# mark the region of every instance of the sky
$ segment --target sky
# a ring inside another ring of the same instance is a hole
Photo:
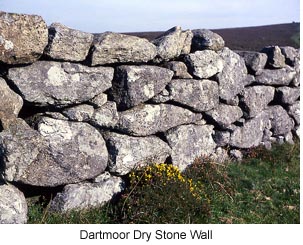
[[[59,22],[71,28],[93,33],[100,33],[105,31],[122,32],[157,31],[164,31],[169,29],[174,26],[178,25],[185,29],[197,29],[201,28],[212,29],[251,26],[296,22],[300,22],[300,0],[123,0],[48,0],[0,0],[0,11],[20,13],[41,15],[48,25],[54,22]]]

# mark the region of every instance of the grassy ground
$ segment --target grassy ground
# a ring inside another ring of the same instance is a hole
[[[203,159],[198,159],[181,177],[175,169],[164,168],[159,165],[154,168],[144,169],[133,173],[129,178],[129,186],[118,202],[114,203],[109,203],[101,208],[78,212],[72,212],[68,214],[53,214],[48,212],[48,201],[42,201],[37,198],[31,198],[29,206],[29,223],[264,223],[300,223],[300,202],[300,180],[299,141],[294,145],[277,145],[270,151],[259,148],[251,150],[247,154],[247,158],[240,163],[233,163],[222,165]],[[146,181],[139,180],[136,176],[143,176]]]

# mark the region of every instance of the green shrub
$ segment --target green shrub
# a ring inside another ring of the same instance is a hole
[[[171,165],[163,164],[157,164],[142,168],[129,173],[129,186],[119,203],[121,222],[126,223],[207,223],[209,216],[209,201],[204,192],[204,187],[200,181],[196,181],[181,174],[178,168]]]

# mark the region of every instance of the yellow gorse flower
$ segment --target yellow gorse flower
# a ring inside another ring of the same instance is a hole
[[[160,178],[161,184],[164,186],[178,182],[187,186],[187,188],[194,197],[198,199],[201,199],[203,195],[202,190],[203,188],[202,183],[198,182],[199,183],[193,183],[193,180],[182,175],[182,174],[178,167],[168,164],[163,163],[159,164],[155,164],[147,166],[147,167],[132,171],[129,175],[131,185],[136,185],[140,183],[142,185],[148,185],[152,184],[155,178]]]

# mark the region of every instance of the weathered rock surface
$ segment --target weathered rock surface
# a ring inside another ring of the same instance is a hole
[[[169,129],[176,126],[193,122],[198,120],[202,118],[201,114],[194,113],[186,109],[176,106],[167,104],[151,105],[147,104],[145,105],[141,105],[120,113],[119,114],[119,121],[117,127],[117,129],[134,136],[145,136],[154,134],[158,132],[164,132]]]
[[[9,64],[26,64],[34,62],[39,59],[42,54],[44,49],[48,42],[48,33],[47,26],[43,19],[40,16],[34,15],[19,14],[7,13],[0,11],[0,61]]]
[[[268,129],[271,127],[269,115],[264,112],[262,112],[255,117],[246,121],[245,123],[242,127],[238,127],[232,132],[231,136],[230,145],[235,147],[242,148],[249,148],[258,146],[261,142],[263,137],[263,132],[267,127]]]
[[[165,135],[169,145],[172,149],[171,157],[172,159],[173,165],[177,166],[182,172],[188,165],[192,164],[195,158],[202,156],[207,157],[215,151],[216,145],[212,137],[213,131],[213,125],[195,125],[191,124],[189,125],[182,125],[171,129],[166,132]]]
[[[88,103],[92,104],[95,108],[99,108],[105,104],[107,102],[108,98],[107,94],[103,93],[101,93],[97,95],[93,98],[88,101]]]
[[[90,48],[93,41],[93,34],[88,33],[72,29],[62,24],[58,23],[53,23],[49,28],[49,39],[48,44],[44,52],[47,56],[51,58],[56,60],[75,61],[77,62],[85,60],[88,54]]]
[[[284,46],[286,47],[280,47],[281,51],[282,54],[284,55],[286,64],[291,65],[289,66],[294,66],[294,65],[296,61],[296,59],[298,59],[300,54],[299,50],[298,50],[294,48],[289,46]]]
[[[222,71],[224,66],[224,60],[215,52],[211,50],[205,50],[201,51],[197,51],[194,53],[188,54],[185,58],[185,60],[189,68],[189,70],[193,76],[200,78],[208,78]]]
[[[164,64],[164,67],[173,71],[174,73],[173,78],[178,79],[191,79],[192,77],[188,72],[187,67],[183,62],[179,61],[171,61]]]
[[[119,108],[130,108],[135,106],[150,99],[161,92],[165,87],[171,80],[173,76],[173,72],[165,68],[154,66],[121,66],[116,69],[116,73],[113,82],[112,95],[117,104]]]
[[[294,126],[294,122],[289,116],[282,106],[277,105],[275,106],[270,106],[266,111],[269,115],[271,119],[271,131],[273,132],[273,136],[284,135],[291,131]]]
[[[231,135],[229,131],[223,131],[215,130],[213,137],[214,140],[217,145],[218,146],[220,147],[228,145],[230,141],[230,135]]]
[[[288,110],[288,114],[293,118],[294,118],[295,121],[297,125],[300,125],[300,101],[295,102],[293,105],[291,105],[289,106],[287,112]]]
[[[274,98],[275,90],[273,87],[269,86],[251,86],[253,87],[249,87],[245,88],[242,94],[241,101],[244,106],[244,110],[247,112],[247,117],[251,118],[256,116],[267,107],[267,106]]]
[[[222,103],[213,109],[206,112],[205,113],[213,119],[217,123],[222,127],[225,128],[227,127],[242,117],[243,113],[240,107],[223,104]]]
[[[216,82],[209,80],[180,79],[179,79],[175,79],[168,85],[168,89],[170,96],[171,100],[187,106],[191,108],[196,111],[200,112],[209,110],[215,108],[219,104],[219,100],[218,85]]]
[[[13,116],[18,116],[19,113],[23,105],[23,101],[21,97],[9,88],[9,87],[4,79],[0,77],[0,111],[8,117]],[[1,114],[0,116],[0,121],[1,119]]]
[[[128,173],[132,170],[140,166],[144,166],[156,163],[161,163],[165,161],[170,154],[171,150],[169,146],[163,141],[155,136],[141,137],[135,137],[114,133],[109,132],[104,134],[104,137],[107,143],[108,148],[109,152],[109,171],[116,174],[120,175],[124,175]]]
[[[262,69],[264,69],[265,66],[267,62],[267,55],[263,53],[256,52],[250,51],[236,51],[244,60],[247,67],[249,71],[253,72],[253,74],[259,74]]]
[[[1,157],[5,167],[5,178],[9,181],[14,181],[37,186],[56,186],[65,184],[78,182],[92,178],[103,172],[107,166],[108,154],[103,138],[97,130],[91,126],[85,123],[63,121],[44,117],[37,124],[38,131],[32,129],[26,124],[20,120],[14,124],[7,130],[0,132],[0,148],[2,152]]]
[[[113,198],[113,196],[120,192],[124,189],[123,185],[123,180],[118,177],[112,176],[102,182],[96,183],[83,183],[66,185],[61,193],[58,193],[51,202],[50,207],[50,211],[63,212],[61,213],[68,212],[74,210],[82,210],[90,208],[94,208],[99,207],[105,204]]]
[[[109,67],[87,67],[79,64],[52,62],[54,61],[39,61],[29,66],[9,69],[8,77],[19,90],[26,101],[33,103],[38,106],[45,106],[50,105],[61,106],[79,103],[87,101],[111,87],[111,82],[113,78],[114,69]]]
[[[108,64],[114,63],[141,62],[147,62],[153,59],[157,55],[156,47],[146,39],[127,35],[109,32],[107,32],[96,36],[93,43],[93,47],[91,51],[91,64],[92,66]]]
[[[170,92],[166,89],[165,89],[158,94],[154,96],[151,100],[153,103],[164,103],[169,101],[170,100],[171,100]]]
[[[247,74],[247,69],[244,61],[239,55],[227,48],[225,48],[219,52],[220,55],[223,59],[225,63],[222,72],[216,75],[219,85],[219,92],[220,98],[225,99],[223,100],[228,100],[234,97],[242,91],[246,82]]]
[[[217,51],[222,50],[224,47],[225,43],[222,37],[216,33],[213,32],[209,30],[203,29],[192,30],[193,34],[192,45],[192,51],[202,50],[207,49]]]
[[[90,105],[85,104],[81,104],[83,105],[80,105],[68,108],[63,110],[62,112],[66,117],[72,121],[79,121],[77,122],[89,121],[92,116],[94,113],[94,107]]]
[[[268,85],[289,85],[290,83],[294,78],[296,74],[296,72],[291,67],[287,66],[287,67],[275,70],[273,70],[265,69],[261,71],[260,75],[256,76],[256,81],[261,84]]]
[[[111,101],[108,101],[102,106],[94,111],[94,113],[90,120],[90,123],[98,127],[112,128],[115,127],[118,122],[119,118],[119,116],[117,110],[116,103]]]
[[[1,179],[0,181],[0,224],[23,224],[27,222],[27,214],[28,210],[26,200],[22,192],[17,189],[17,188],[10,184],[5,184],[1,182]]]
[[[286,66],[285,62],[285,58],[281,51],[281,49],[277,46],[268,46],[270,47],[266,47],[261,50],[262,53],[266,53],[268,57],[267,64],[269,67],[274,68],[282,68]]]
[[[280,87],[276,89],[277,94],[280,101],[285,104],[292,104],[296,102],[300,96],[300,88],[296,87],[297,88],[288,87],[284,86],[286,87]]]
[[[190,30],[184,31],[182,31],[181,27],[177,26],[172,28],[167,31],[162,35],[156,39],[151,42],[157,47],[157,55],[156,59],[160,61],[172,59],[177,57],[181,55],[182,54],[186,54],[190,53],[193,34]]]

